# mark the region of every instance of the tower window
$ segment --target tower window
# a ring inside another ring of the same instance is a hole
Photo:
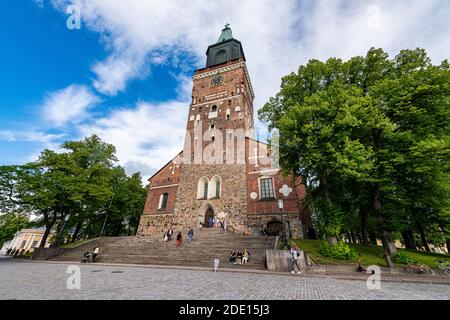
[[[168,195],[170,194],[166,193],[165,193],[160,196],[160,198],[158,208],[158,210],[162,210],[166,209],[168,200]]]
[[[215,105],[213,105],[211,109],[211,112],[216,112],[217,110],[217,106]]]
[[[218,179],[216,182],[216,192],[215,196],[216,198],[220,198],[220,182]]]
[[[204,177],[203,177],[199,180],[198,184],[197,195],[197,199],[207,199],[208,197],[208,178]]]
[[[207,199],[208,195],[208,183],[207,181],[204,185],[203,196],[204,199]]]

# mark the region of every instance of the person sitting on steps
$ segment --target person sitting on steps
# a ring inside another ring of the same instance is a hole
[[[236,251],[232,251],[229,258],[229,263],[236,264]]]
[[[242,251],[239,251],[237,254],[237,264],[242,264],[243,255]]]
[[[242,260],[242,264],[248,264],[248,261],[251,254],[250,253],[247,249],[244,249],[243,257]]]

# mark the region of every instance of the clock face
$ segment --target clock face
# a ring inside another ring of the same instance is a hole
[[[211,86],[214,87],[219,86],[223,84],[223,76],[221,75],[215,75],[217,76],[213,76],[211,80]]]

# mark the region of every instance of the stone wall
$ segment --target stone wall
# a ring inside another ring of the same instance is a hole
[[[157,234],[161,234],[161,238],[165,231],[166,231],[173,225],[174,215],[172,214],[155,214],[147,215],[143,214],[141,218],[138,231],[136,236],[148,236]]]
[[[292,238],[297,239],[304,239],[305,237],[304,230],[301,217],[301,214],[297,213],[284,213],[284,217],[286,222],[286,228],[290,227],[291,235],[292,233]],[[264,229],[269,222],[276,221],[281,222],[281,217],[280,213],[273,213],[271,214],[249,214],[247,217],[249,227],[252,228]]]
[[[292,263],[291,254],[289,250],[266,250],[267,269],[271,271],[288,272],[292,271]],[[299,256],[297,262],[301,270],[298,270],[296,266],[294,271],[302,271],[302,273],[306,272],[307,268],[304,252],[300,250]]]
[[[215,217],[220,219],[224,218],[229,229],[235,232],[245,234],[250,234],[250,230],[247,226],[247,205],[246,198],[245,165],[183,165],[182,171],[174,212],[175,217],[174,222],[177,227],[187,228],[193,226],[198,226],[200,222],[204,223],[206,212],[209,206],[213,209]],[[222,180],[221,187],[221,195],[220,199],[197,200],[197,189],[198,181],[203,177],[210,179],[215,175],[220,176]]]

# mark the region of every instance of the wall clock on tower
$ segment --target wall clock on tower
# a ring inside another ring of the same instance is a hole
[[[219,86],[223,84],[224,79],[223,75],[219,75],[221,74],[217,75],[216,75],[211,78],[211,82],[210,85],[211,87],[215,87]]]

